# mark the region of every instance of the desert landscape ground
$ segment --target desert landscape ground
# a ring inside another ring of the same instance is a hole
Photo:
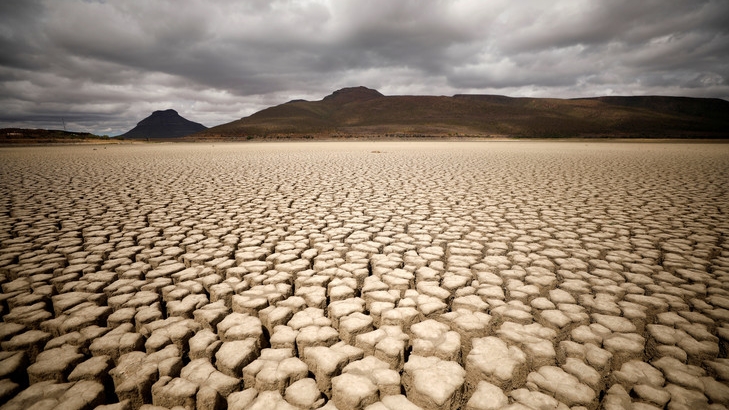
[[[489,142],[370,142],[111,145],[107,146],[0,147],[0,409],[357,409],[378,410],[421,409],[725,409],[729,400],[729,144],[493,141]]]

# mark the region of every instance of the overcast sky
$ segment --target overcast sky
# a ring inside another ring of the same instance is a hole
[[[266,107],[299,98],[317,100],[341,87],[364,85],[386,94],[451,95],[461,92],[563,98],[609,95],[678,95],[729,99],[729,0],[448,0],[289,0],[0,0],[0,127],[62,128],[64,120],[69,130],[115,135],[125,132],[153,111],[172,108],[188,119],[212,126],[236,120]]]

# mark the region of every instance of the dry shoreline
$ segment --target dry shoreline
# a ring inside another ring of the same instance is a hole
[[[128,139],[115,141],[113,137],[109,140],[92,140],[74,141],[60,140],[37,142],[25,142],[21,141],[5,142],[0,142],[0,147],[47,146],[76,145],[125,145],[148,144],[234,144],[265,143],[338,142],[452,142],[460,143],[477,142],[502,142],[506,141],[537,142],[549,142],[606,143],[685,143],[708,144],[724,144],[729,143],[729,138],[634,138],[614,137],[578,138],[574,137],[556,138],[483,137],[428,137],[394,138],[386,137],[378,138],[374,137],[350,138],[318,138],[314,139],[302,138],[270,138],[242,139],[235,140],[227,139],[192,140],[183,138],[179,139],[137,140]]]

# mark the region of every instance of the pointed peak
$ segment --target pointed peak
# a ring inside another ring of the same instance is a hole
[[[336,102],[342,104],[354,101],[364,101],[376,98],[385,97],[379,91],[362,86],[350,87],[340,89],[325,97],[324,97],[323,101]]]
[[[157,110],[152,113],[152,115],[179,115],[177,111],[173,109],[167,109],[165,110]]]
[[[172,109],[154,111],[151,115],[140,121],[133,129],[121,136],[128,138],[176,138],[181,137],[207,129],[204,125],[190,121],[179,115],[177,111]]]

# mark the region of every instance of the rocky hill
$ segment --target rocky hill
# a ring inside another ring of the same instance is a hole
[[[148,117],[139,122],[136,127],[126,133],[121,135],[121,137],[132,139],[160,139],[179,138],[208,129],[203,124],[190,121],[181,116],[174,109],[168,109],[163,111],[155,111]]]
[[[416,96],[385,96],[377,91],[363,87],[340,89],[319,101],[294,100],[287,103],[265,109],[242,119],[214,127],[188,137],[192,139],[317,138],[346,137],[408,137],[427,136],[530,137],[551,138],[555,137],[688,138],[729,138],[729,101],[718,99],[655,96],[623,97],[605,97],[570,99],[540,98],[516,98],[494,95]]]

